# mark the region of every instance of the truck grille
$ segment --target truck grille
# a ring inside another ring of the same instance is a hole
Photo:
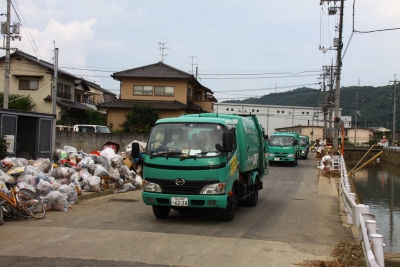
[[[147,181],[158,183],[161,187],[163,193],[172,194],[199,194],[200,191],[204,185],[209,184],[217,183],[220,181],[216,180],[208,180],[204,181],[194,180],[196,181],[185,180],[185,184],[182,186],[177,186],[175,183],[175,179],[171,180],[160,179],[152,178],[146,178]]]
[[[283,157],[287,157],[288,155],[288,153],[286,152],[276,152],[274,153],[275,157],[281,157],[279,158]]]

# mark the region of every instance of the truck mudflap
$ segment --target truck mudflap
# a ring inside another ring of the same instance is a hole
[[[174,209],[185,208],[189,207],[192,208],[216,208],[225,209],[227,206],[227,195],[178,195],[157,193],[143,192],[142,194],[142,198],[145,204],[150,205],[155,205],[166,206],[170,207]]]

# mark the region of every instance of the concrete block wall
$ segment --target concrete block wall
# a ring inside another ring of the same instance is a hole
[[[57,130],[56,133],[55,149],[62,148],[67,145],[75,147],[78,151],[82,150],[84,152],[88,153],[94,150],[98,151],[102,150],[103,145],[108,142],[112,142],[120,144],[121,151],[125,151],[125,147],[134,140],[142,141],[143,142],[147,142],[149,135],[147,134],[132,134],[100,133],[72,132],[73,131],[61,131]]]
[[[390,163],[396,165],[398,165],[400,161],[400,152],[398,151],[384,151],[384,152],[381,156],[381,160],[385,162]]]

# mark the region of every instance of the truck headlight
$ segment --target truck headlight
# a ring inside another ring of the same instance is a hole
[[[143,191],[154,192],[162,192],[160,185],[156,183],[151,182],[144,180],[143,179],[142,184]]]
[[[290,154],[286,157],[292,158],[296,156],[294,154]]]
[[[225,192],[225,183],[216,183],[214,184],[210,184],[206,185],[200,190],[200,194],[224,194]]]
[[[268,154],[269,157],[274,157],[275,155],[271,153],[272,154]]]
[[[301,153],[306,153],[306,150],[302,150]]]

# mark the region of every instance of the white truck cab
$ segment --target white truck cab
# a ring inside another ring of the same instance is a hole
[[[110,133],[110,131],[108,127],[107,126],[97,125],[90,125],[82,124],[81,124],[74,125],[73,130],[73,131],[78,132],[86,132],[103,133]]]

